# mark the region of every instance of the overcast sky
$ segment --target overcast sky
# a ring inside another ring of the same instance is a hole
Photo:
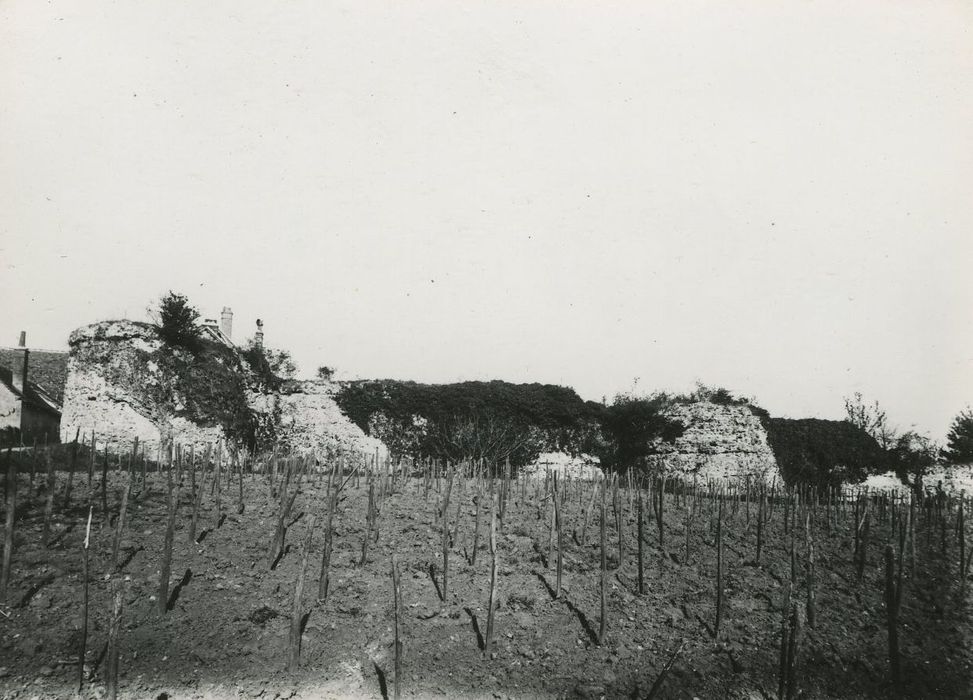
[[[14,344],[22,328],[36,347],[63,348],[72,328],[109,317],[144,318],[146,306],[170,289],[186,293],[207,317],[232,306],[237,340],[251,336],[256,317],[265,319],[267,344],[291,350],[304,373],[326,363],[346,377],[390,377],[432,382],[494,378],[567,384],[592,400],[624,390],[691,389],[697,380],[753,396],[776,416],[842,418],[842,398],[858,390],[885,405],[894,423],[942,438],[952,417],[973,400],[973,9],[968,0],[545,2],[257,2],[234,0],[127,2],[4,0],[0,10],[0,344]]]

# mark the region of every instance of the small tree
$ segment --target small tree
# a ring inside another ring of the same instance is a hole
[[[943,458],[950,464],[962,464],[973,463],[973,411],[968,407],[954,418],[947,436],[947,446],[942,452]]]
[[[872,404],[866,404],[860,392],[856,392],[853,397],[846,397],[844,401],[846,412],[846,419],[857,427],[863,430],[876,439],[882,449],[889,450],[894,448],[898,437],[897,432],[888,421],[886,412],[882,409],[877,400]]]
[[[899,437],[891,451],[896,473],[901,480],[918,492],[922,491],[924,478],[931,468],[936,466],[941,449],[928,437],[919,434],[914,431],[908,431]]]
[[[281,380],[293,378],[297,370],[296,364],[288,351],[269,348],[257,342],[256,338],[252,338],[247,341],[242,353],[252,370],[263,383],[272,388],[280,387]]]
[[[331,367],[327,366],[319,366],[316,371],[316,375],[319,380],[327,381],[331,381],[335,373],[335,369]]]
[[[194,352],[199,349],[201,342],[201,334],[197,322],[199,315],[197,309],[190,304],[187,297],[170,290],[161,300],[156,313],[158,320],[156,327],[157,332],[165,343],[173,347],[181,347]]]

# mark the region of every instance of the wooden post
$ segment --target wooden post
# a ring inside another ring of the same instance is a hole
[[[616,475],[614,480],[613,495],[613,508],[618,540],[618,565],[617,567],[620,571],[624,565],[624,532],[622,510],[622,500],[619,493],[619,481]]]
[[[446,488],[442,506],[442,549],[443,561],[442,584],[442,597],[444,604],[447,600],[448,582],[449,529],[448,515],[450,496],[453,484],[454,470],[450,469],[446,484]]]
[[[82,549],[83,563],[82,594],[82,624],[80,636],[78,683],[78,694],[83,690],[88,626],[89,588],[89,565],[88,552],[89,548],[92,514],[93,509],[90,504],[85,536]]]
[[[599,483],[596,479],[593,483],[592,493],[583,523],[581,534],[581,545],[584,546],[587,542],[586,535],[589,521],[590,521],[593,511],[595,502],[597,498],[599,490]],[[607,478],[603,476],[602,479]]]
[[[315,518],[313,514],[308,516],[307,528],[302,548],[301,562],[295,584],[295,589],[289,638],[289,647],[287,669],[290,673],[296,671],[300,665],[301,639],[301,624],[303,612],[303,595],[304,581],[307,571]]]
[[[718,497],[718,512],[716,528],[717,567],[716,574],[716,611],[713,634],[714,638],[718,638],[722,616],[723,598],[723,551],[722,524],[724,500],[721,492]]]
[[[338,490],[332,483],[333,473],[329,477],[329,492],[327,496],[327,506],[324,535],[324,542],[318,592],[318,600],[322,602],[326,600],[329,586],[329,572],[332,549],[332,543],[333,531],[332,527],[334,514],[337,504]]]
[[[0,601],[5,600],[11,572],[12,556],[15,541],[14,534],[15,524],[17,480],[17,472],[16,463],[12,458],[10,445],[7,449],[6,496],[5,532],[2,563],[0,570]]]
[[[806,614],[809,627],[814,628],[816,616],[816,598],[815,557],[815,553],[813,537],[811,529],[811,522],[810,513],[806,514],[805,527],[806,533],[807,577],[806,581],[807,589]]]
[[[127,479],[124,488],[119,512],[116,523],[116,528],[113,543],[111,568],[109,573],[113,573],[117,570],[118,558],[118,553],[121,537],[124,530],[127,505],[132,481],[131,474]]]
[[[158,589],[157,610],[160,615],[165,615],[167,611],[172,554],[173,540],[178,498],[178,489],[174,491],[170,486],[168,493],[168,513],[159,585]]]
[[[482,506],[483,492],[482,486],[478,478],[476,484],[476,492],[474,497],[476,506],[475,513],[475,520],[472,553],[470,561],[471,566],[475,567],[480,533],[480,523]]]
[[[102,516],[102,527],[107,525],[109,517],[107,499],[107,483],[109,463],[108,454],[108,444],[106,440],[103,454],[101,480],[101,484],[100,488],[101,492]]]
[[[76,466],[79,446],[78,441],[80,434],[80,426],[76,430],[76,434],[72,443],[71,448],[69,466],[68,478],[65,495],[64,504],[65,511],[70,508],[74,476]]]
[[[399,575],[394,553],[391,555],[391,572],[393,588],[394,620],[394,674],[395,678],[394,687],[394,700],[400,700],[403,681],[401,664],[402,648],[402,643],[400,639],[401,601],[400,582]]]
[[[889,657],[892,680],[896,695],[901,692],[901,677],[898,632],[898,620],[901,601],[901,557],[900,560],[897,580],[895,572],[895,557],[892,545],[887,545],[885,549],[885,598],[887,617]]]
[[[604,645],[607,626],[607,553],[606,520],[607,513],[606,500],[607,483],[603,480],[601,494],[600,527],[600,621],[598,641],[598,645]]]
[[[637,550],[638,564],[638,594],[643,596],[645,592],[644,583],[644,555],[643,551],[644,537],[644,521],[643,498],[641,483],[638,484],[637,505],[637,536],[638,546]]]
[[[112,579],[110,585],[113,603],[112,612],[108,635],[108,649],[106,673],[106,680],[108,700],[117,700],[118,693],[119,661],[120,652],[119,643],[123,604],[123,582],[117,579]]]
[[[554,513],[557,535],[557,551],[556,574],[556,589],[555,598],[560,598],[562,589],[563,555],[563,545],[560,496],[558,486],[558,480],[556,472],[554,475],[554,488],[553,492],[554,502]]]
[[[53,462],[50,452],[50,447],[44,450],[45,459],[46,485],[42,540],[45,547],[49,545],[51,530],[51,522],[53,514],[54,493],[56,488],[56,483]]]
[[[498,559],[496,535],[497,527],[497,513],[499,506],[498,499],[494,499],[493,504],[491,518],[490,543],[491,564],[490,577],[490,588],[487,619],[486,637],[484,647],[484,653],[487,660],[491,657],[493,642],[495,611],[497,600],[497,585]]]

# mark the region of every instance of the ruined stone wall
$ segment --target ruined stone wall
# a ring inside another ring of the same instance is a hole
[[[738,480],[749,477],[769,482],[780,478],[776,461],[767,439],[767,434],[758,416],[746,405],[726,405],[707,402],[675,403],[667,412],[668,417],[681,421],[686,428],[685,433],[672,445],[658,444],[659,454],[650,458],[650,466],[663,469],[668,472],[708,479]]]
[[[349,457],[374,456],[377,449],[380,461],[388,457],[387,447],[378,439],[368,436],[342,412],[333,398],[331,385],[326,382],[306,381],[290,383],[286,391],[271,394],[255,393],[250,396],[250,405],[256,412],[266,415],[278,413],[277,444],[285,451],[304,453],[315,453],[321,456],[341,454]]]
[[[100,449],[107,444],[110,451],[127,452],[137,437],[147,454],[155,453],[168,439],[184,445],[213,443],[226,438],[220,428],[199,426],[184,418],[173,415],[147,398],[145,387],[155,385],[163,380],[149,355],[161,345],[150,325],[127,321],[113,321],[86,326],[75,331],[69,339],[70,353],[61,424],[61,441],[70,441],[78,430],[90,440],[93,432]]]
[[[161,345],[153,328],[149,325],[127,321],[112,321],[79,328],[69,338],[70,354],[61,425],[62,440],[72,440],[77,429],[89,439],[93,431],[100,448],[107,443],[111,451],[128,451],[136,437],[149,455],[170,440],[186,446],[226,441],[223,428],[201,425],[181,415],[179,396],[173,396],[166,379],[152,358]],[[287,382],[284,391],[268,393],[252,390],[247,397],[249,408],[276,438],[277,448],[285,452],[357,455],[366,454],[373,456],[378,448],[380,460],[386,458],[387,450],[379,440],[368,437],[342,413],[329,392],[330,384],[318,382]],[[168,403],[160,400],[160,395],[171,399]]]

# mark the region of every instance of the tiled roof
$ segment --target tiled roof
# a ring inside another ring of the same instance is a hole
[[[67,376],[68,352],[30,349],[28,376],[30,382],[40,387],[43,392],[50,397],[58,404],[63,403],[63,394]],[[0,347],[0,367],[9,370],[16,364],[22,361],[20,353],[17,348]]]

